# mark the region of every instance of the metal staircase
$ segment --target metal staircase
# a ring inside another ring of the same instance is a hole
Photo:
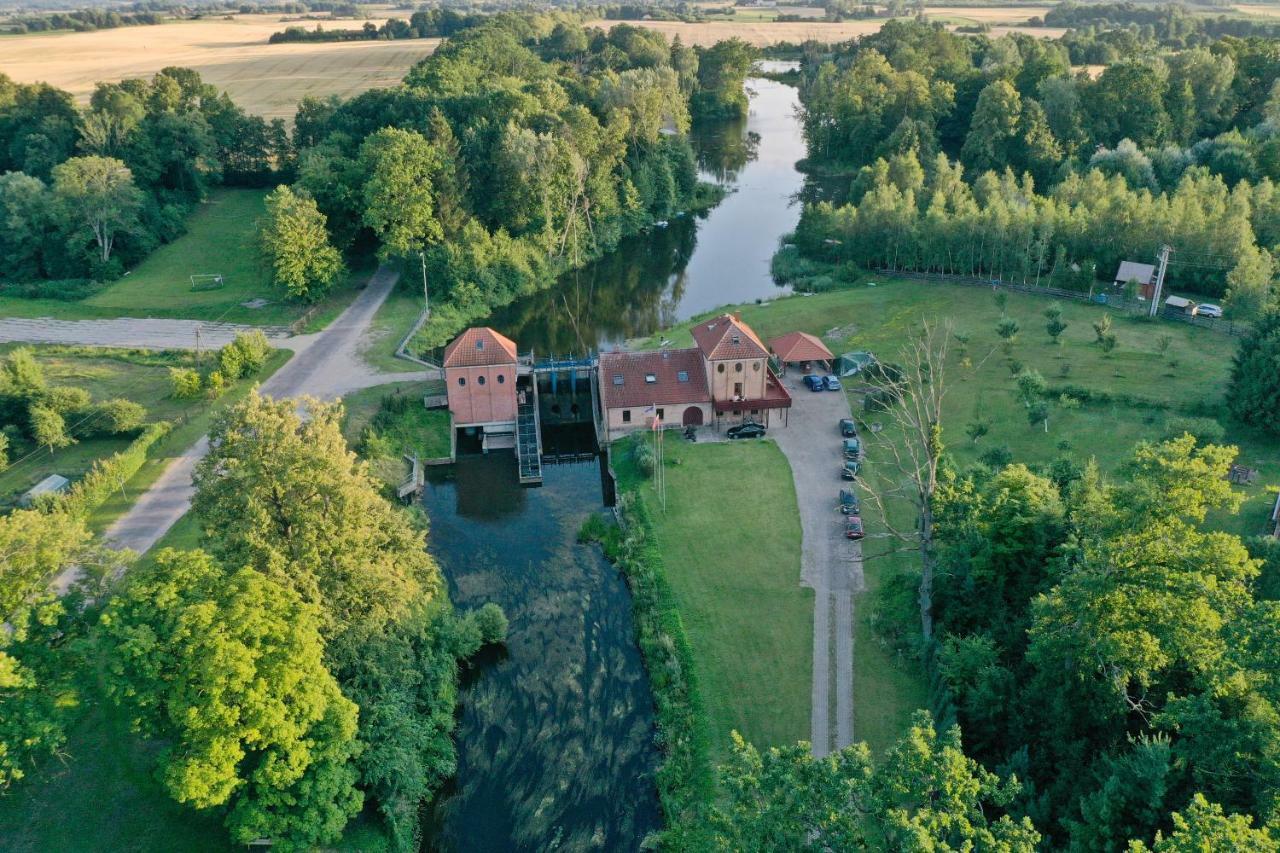
[[[528,384],[521,383],[524,394],[523,401],[518,407],[516,434],[516,447],[519,469],[519,483],[533,485],[543,483],[541,452],[541,442],[536,380],[530,374]]]

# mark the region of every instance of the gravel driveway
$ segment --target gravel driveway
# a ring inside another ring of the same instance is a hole
[[[842,518],[837,508],[839,490],[850,485],[839,478],[842,461],[838,421],[851,415],[845,393],[808,391],[796,373],[783,379],[794,399],[787,427],[770,429],[770,433],[788,459],[793,475],[802,527],[802,584],[815,590],[811,740],[814,755],[823,756],[853,742],[853,595],[864,588],[861,543],[844,539]]]

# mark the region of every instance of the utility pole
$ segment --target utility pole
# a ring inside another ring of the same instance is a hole
[[[422,273],[424,301],[424,309],[425,313],[429,314],[429,295],[428,291],[426,270],[425,263],[425,252],[420,250],[421,269]]]
[[[195,356],[197,367],[200,365],[200,354],[201,350],[200,337],[200,327],[198,324],[195,329]]]
[[[1163,285],[1169,256],[1173,249],[1167,244],[1163,244],[1160,249],[1158,255],[1159,264],[1153,293],[1149,310],[1149,317],[1155,318],[1161,304]]]

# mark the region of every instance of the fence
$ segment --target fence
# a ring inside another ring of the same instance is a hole
[[[1149,310],[1149,303],[1143,300],[1131,299],[1119,294],[1099,293],[1090,293],[1004,281],[999,279],[949,274],[880,270],[877,274],[888,277],[912,280],[937,281],[961,285],[1005,290],[1054,298],[1101,304],[1120,312],[1145,316]],[[1164,307],[1158,314],[1161,319],[1178,321],[1224,333],[1236,337],[1241,337],[1249,333],[1251,327],[1247,324],[1223,318],[1215,318],[1184,314]]]

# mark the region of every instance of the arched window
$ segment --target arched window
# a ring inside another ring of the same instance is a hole
[[[486,384],[486,378],[484,375],[480,375],[477,379],[478,384],[482,386]]]
[[[497,379],[498,383],[500,384],[504,384],[505,382],[505,375],[503,374],[498,374]]]
[[[722,362],[721,364],[717,365],[717,372],[721,373],[725,372],[725,366]]]
[[[758,373],[761,369],[761,363],[757,361],[753,363],[753,370]]]
[[[743,364],[740,362],[735,364],[735,372],[741,373],[743,370]]]
[[[465,386],[466,384],[466,378],[461,376],[459,377],[458,378],[458,385],[461,386]]]

